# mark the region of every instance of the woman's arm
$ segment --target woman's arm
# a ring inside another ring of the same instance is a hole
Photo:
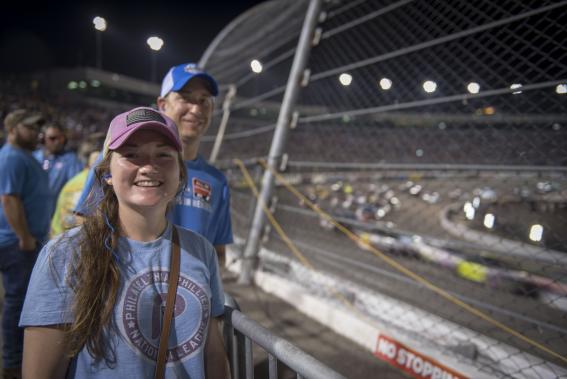
[[[24,379],[59,378],[64,378],[71,358],[67,356],[64,344],[64,332],[61,326],[55,325],[53,326],[31,327],[26,327],[24,331],[24,342],[22,372]]]
[[[230,379],[230,370],[223,342],[219,328],[219,324],[217,318],[211,318],[205,348],[205,371],[207,379]]]

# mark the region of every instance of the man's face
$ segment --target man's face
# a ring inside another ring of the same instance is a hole
[[[30,125],[24,125],[23,123],[19,123],[16,127],[9,132],[14,136],[13,140],[15,145],[23,149],[31,151],[35,150],[37,146],[40,127],[38,124]]]
[[[171,92],[164,98],[158,99],[159,108],[176,123],[181,139],[184,144],[190,144],[199,141],[210,125],[213,107],[213,98],[206,81],[200,78],[193,78],[178,92]]]
[[[56,154],[62,151],[64,147],[65,143],[65,138],[64,133],[60,130],[56,128],[52,127],[48,127],[45,132],[45,136],[44,144],[47,151],[51,154]]]

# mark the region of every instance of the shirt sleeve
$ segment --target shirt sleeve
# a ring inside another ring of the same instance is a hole
[[[74,212],[79,213],[84,215],[89,214],[91,210],[87,201],[90,193],[94,185],[95,179],[95,174],[94,169],[102,160],[103,151],[102,150],[97,159],[91,168],[90,168],[81,194],[74,209]]]
[[[26,172],[25,164],[23,160],[19,157],[15,157],[10,160],[9,164],[3,165],[2,169],[2,173],[0,176],[0,195],[21,195],[24,186],[25,176],[21,174]]]
[[[42,164],[43,158],[43,149],[40,148],[40,149],[35,150],[32,154],[35,159],[41,164]]]
[[[231,244],[233,240],[231,221],[230,210],[230,191],[227,183],[225,182],[223,186],[223,193],[222,200],[220,204],[219,209],[217,220],[217,227],[216,234],[214,240],[214,245],[222,245]]]
[[[224,291],[218,265],[217,255],[215,251],[210,244],[206,244],[210,250],[209,254],[209,259],[208,264],[210,272],[210,284],[212,303],[211,309],[211,313],[213,317],[221,316],[224,312]]]
[[[73,153],[72,156],[72,161],[70,165],[69,166],[69,171],[67,175],[66,181],[68,181],[74,177],[76,175],[82,170],[84,166],[82,162],[78,157],[77,155]]]
[[[73,319],[71,310],[72,292],[66,282],[67,257],[71,256],[71,243],[61,240],[66,236],[51,241],[41,250],[33,270],[20,318],[19,327],[56,325],[71,323]]]

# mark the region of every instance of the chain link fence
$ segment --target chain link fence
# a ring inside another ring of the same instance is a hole
[[[364,241],[357,245],[279,184],[271,208],[288,236],[316,269],[421,309],[495,341],[493,345],[518,349],[499,359],[512,361],[529,353],[529,365],[520,364],[499,372],[493,358],[486,351],[470,350],[460,357],[494,376],[540,377],[565,375],[567,362],[567,73],[565,40],[567,36],[567,1],[425,1],[337,0],[324,2],[308,64],[282,162],[282,173],[300,192]],[[232,212],[235,234],[246,240],[250,229],[256,201],[231,159],[244,159],[258,184],[263,170],[253,160],[267,157],[308,1],[280,0],[262,3],[234,21],[209,55],[205,67],[219,79],[223,90],[217,105],[215,121],[202,145],[205,155],[211,152],[222,114],[222,103],[230,85],[237,87],[217,163],[227,169],[232,185]],[[403,275],[368,250],[371,245],[426,280],[520,334],[525,340],[471,313]],[[267,226],[262,245],[272,252],[290,255],[279,235]],[[263,265],[282,275],[299,275],[270,262],[264,255]],[[368,314],[377,317],[352,290],[348,297]],[[537,371],[550,366],[559,367],[558,371]]]

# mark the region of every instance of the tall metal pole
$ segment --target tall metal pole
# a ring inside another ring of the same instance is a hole
[[[298,94],[303,73],[308,61],[311,45],[321,6],[322,0],[310,0],[309,5],[303,25],[287,84],[269,154],[268,163],[269,168],[277,169],[278,163],[284,151],[291,118]],[[274,187],[274,177],[270,170],[265,170],[263,177],[260,198],[256,205],[254,217],[244,253],[242,268],[238,282],[244,284],[250,284],[252,280],[252,275],[257,259],[260,238],[266,218],[263,212],[262,203],[268,204]]]
[[[96,30],[95,32],[96,34],[96,66],[100,71],[102,68],[102,33],[104,32]]]
[[[224,136],[229,118],[230,114],[230,107],[235,96],[237,90],[235,85],[231,84],[223,102],[223,114],[215,140],[209,160],[210,163],[214,164],[218,156],[220,149]]]
[[[151,69],[150,80],[153,84],[154,83],[156,82],[157,58],[157,53],[159,52],[151,50],[153,51],[150,52],[151,56]]]

